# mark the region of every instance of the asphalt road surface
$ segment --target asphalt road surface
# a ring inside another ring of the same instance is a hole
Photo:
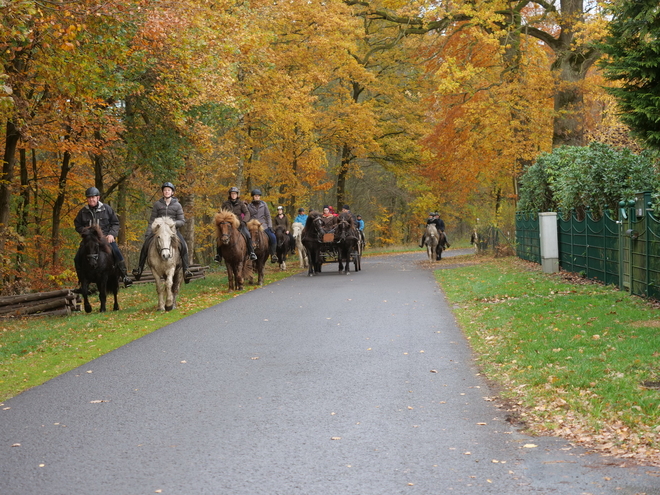
[[[336,265],[324,265],[324,274],[310,278],[303,273],[243,295],[177,322],[5,402],[0,409],[0,494],[38,495],[169,494],[283,495],[602,494],[660,494],[660,469],[589,454],[561,439],[527,436],[511,425],[492,399],[494,393],[475,369],[471,352],[421,252],[364,259],[361,273],[336,274]],[[452,249],[439,265],[451,263]]]

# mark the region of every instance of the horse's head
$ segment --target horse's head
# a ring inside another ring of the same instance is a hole
[[[275,229],[276,240],[277,242],[277,246],[280,247],[284,245],[288,242],[288,236],[286,233],[286,229],[287,228],[282,225],[278,225]]]
[[[232,230],[234,229],[238,229],[240,225],[240,221],[233,212],[227,210],[223,210],[215,214],[215,221],[218,240],[218,244],[230,245]]]
[[[302,223],[298,222],[294,222],[292,225],[292,234],[294,238],[295,239],[297,239],[301,237],[302,231],[304,227]]]
[[[176,227],[174,221],[168,217],[159,217],[152,223],[152,232],[154,236],[157,249],[161,258],[165,261],[173,257],[174,253],[174,249],[177,245],[178,238],[176,232]]]
[[[341,213],[338,218],[337,226],[336,228],[337,234],[336,238],[337,242],[344,240],[349,236],[354,228],[352,216],[348,213]]]
[[[90,268],[95,269],[99,266],[99,256],[102,251],[109,253],[109,245],[98,225],[92,225],[94,226],[85,227],[82,232],[82,240],[81,249],[86,258],[88,264]]]

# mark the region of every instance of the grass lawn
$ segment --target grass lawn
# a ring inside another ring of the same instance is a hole
[[[216,264],[214,272],[208,273],[205,279],[194,280],[181,286],[176,310],[168,312],[157,312],[157,296],[154,284],[135,285],[128,289],[120,289],[119,298],[120,311],[98,312],[99,304],[97,295],[89,297],[94,311],[88,315],[83,311],[67,317],[39,317],[15,319],[0,319],[0,401],[5,400],[130,342],[157,329],[256,287],[246,284],[244,291],[231,293],[227,291],[227,273]],[[268,262],[265,284],[279,280],[297,272],[299,268],[292,258],[288,271],[281,272]],[[108,307],[112,309],[112,296],[108,296]]]
[[[615,289],[563,274],[544,275],[539,266],[514,258],[492,259],[471,256],[446,260],[450,263],[464,261],[466,265],[450,270],[437,270],[435,274],[454,310],[454,315],[470,341],[485,375],[501,385],[502,396],[518,409],[518,414],[532,432],[557,434],[609,454],[628,457],[660,465],[660,306]]]

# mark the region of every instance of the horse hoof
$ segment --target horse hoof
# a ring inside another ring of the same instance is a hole
[[[173,308],[173,306],[166,306],[165,309],[165,311],[171,311]]]

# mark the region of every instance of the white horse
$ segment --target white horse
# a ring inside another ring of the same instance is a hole
[[[300,262],[300,268],[308,268],[308,257],[307,252],[303,244],[301,239],[304,226],[301,222],[294,222],[292,225],[292,234],[295,240],[296,247],[298,254]]]
[[[183,280],[183,273],[180,249],[180,241],[178,237],[174,221],[168,217],[159,217],[152,224],[153,237],[149,248],[147,261],[154,276],[159,300],[157,309],[169,311],[176,307],[176,298]]]
[[[427,253],[430,261],[432,262],[436,260],[436,249],[438,246],[439,241],[439,237],[437,229],[434,224],[427,224],[425,238],[424,242],[427,248]]]

